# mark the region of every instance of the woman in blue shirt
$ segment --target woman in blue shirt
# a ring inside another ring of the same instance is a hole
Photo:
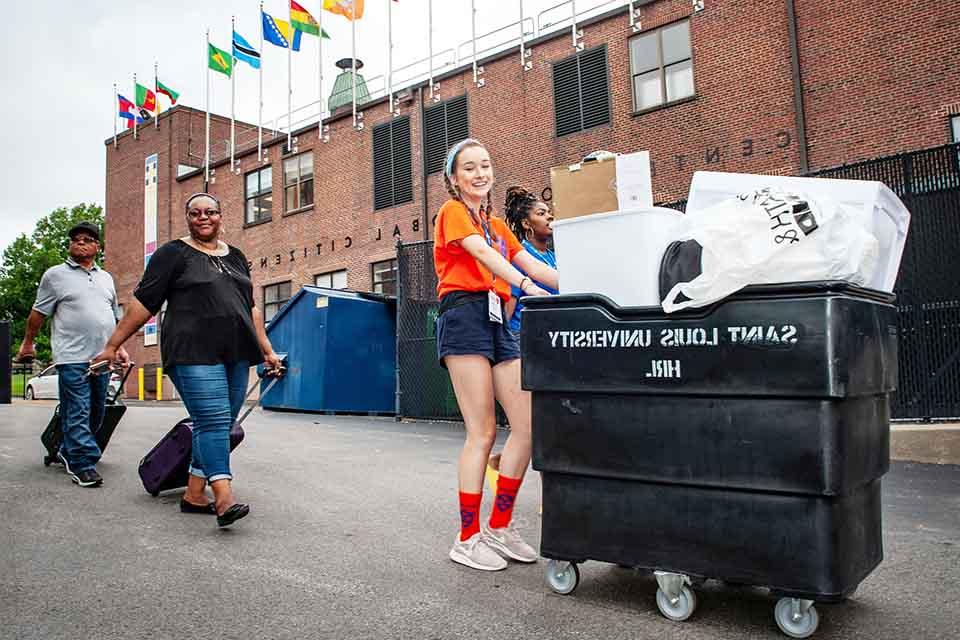
[[[556,269],[557,265],[552,243],[552,225],[554,218],[548,205],[532,193],[518,186],[507,189],[505,205],[506,220],[526,251],[536,259]],[[505,306],[506,315],[509,319],[509,327],[514,333],[519,333],[521,324],[520,319],[523,306],[518,299],[524,295],[518,288],[512,286],[512,296]],[[537,285],[552,294],[558,294],[557,290],[534,280]]]

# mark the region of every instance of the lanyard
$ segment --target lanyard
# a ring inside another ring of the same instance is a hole
[[[523,244],[525,249],[541,262],[542,262],[556,269],[557,265],[556,264],[555,252],[548,249],[544,252],[540,252],[531,242],[525,240]]]
[[[487,225],[482,217],[479,219],[481,220],[480,224],[484,234],[487,243],[491,248],[495,248]],[[506,255],[504,251],[504,244],[502,240],[496,250],[506,259]],[[496,281],[496,276],[491,270],[491,274],[494,282]]]

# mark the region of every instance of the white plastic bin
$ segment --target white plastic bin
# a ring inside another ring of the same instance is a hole
[[[560,277],[560,293],[601,293],[622,306],[659,306],[659,268],[664,251],[669,243],[676,239],[683,221],[683,214],[671,209],[653,207],[641,209],[596,214],[553,221],[554,241]]]
[[[819,197],[831,199],[857,213],[865,229],[874,234],[879,244],[879,257],[876,271],[869,287],[885,291],[892,292],[895,284],[910,223],[910,214],[898,196],[882,183],[871,181],[807,178],[699,171],[695,173],[691,184],[687,206],[687,212],[699,211],[738,194],[769,186],[801,192],[815,199]]]

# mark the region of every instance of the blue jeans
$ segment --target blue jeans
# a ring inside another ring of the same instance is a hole
[[[100,428],[104,417],[109,378],[108,372],[87,376],[88,365],[83,363],[57,365],[60,411],[63,439],[60,450],[74,473],[94,468],[102,454],[94,435]]]
[[[230,467],[230,449],[229,432],[242,406],[248,380],[249,364],[245,362],[211,365],[177,365],[169,368],[169,374],[180,395],[193,422],[192,443],[191,475],[205,478],[210,482],[232,478]]]

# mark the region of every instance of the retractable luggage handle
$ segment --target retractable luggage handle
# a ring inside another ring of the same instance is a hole
[[[123,391],[127,380],[131,372],[135,365],[136,364],[131,360],[125,368],[125,371],[117,388],[113,396],[110,401],[111,404],[116,404],[119,397]]]
[[[261,397],[265,396],[283,376],[283,372],[287,369],[284,365],[286,361],[285,353],[281,358],[281,364],[278,375],[269,383],[261,395]],[[258,380],[249,388],[244,397],[244,405],[253,392],[260,384],[261,378],[270,370],[264,369],[263,373],[259,373]],[[257,405],[256,402],[245,409],[242,415],[238,418],[237,423],[241,425]]]

